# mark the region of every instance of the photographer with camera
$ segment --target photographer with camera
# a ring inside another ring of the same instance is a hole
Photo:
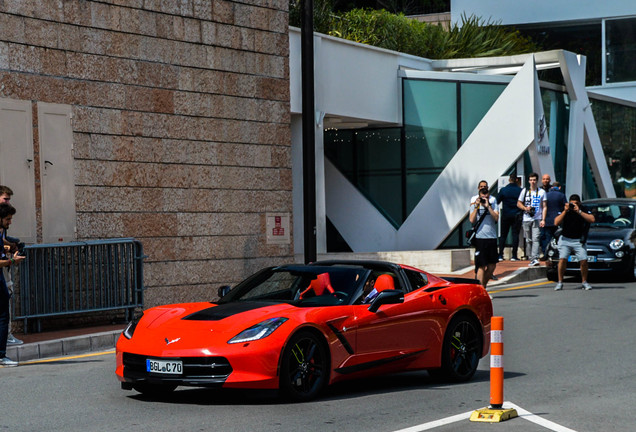
[[[526,253],[530,258],[529,266],[536,266],[540,265],[539,259],[540,239],[540,229],[543,225],[542,219],[542,215],[545,205],[544,199],[546,192],[538,187],[538,173],[533,173],[529,175],[529,182],[530,188],[524,188],[519,196],[517,204],[518,208],[524,212],[522,223],[526,245]]]
[[[470,222],[473,226],[477,225],[474,241],[475,251],[475,266],[477,270],[477,278],[481,283],[485,287],[493,275],[498,260],[497,247],[497,224],[499,216],[497,202],[495,198],[490,196],[487,184],[483,179],[479,184],[479,195],[471,198],[470,212],[469,217]]]
[[[24,243],[21,243],[19,239],[7,236],[7,229],[0,228],[0,236],[2,239],[3,246],[8,247],[11,253],[17,253],[22,251],[24,247]],[[0,184],[0,203],[10,204],[10,201],[13,195],[13,191],[8,187]],[[4,274],[5,282],[11,295],[13,292],[13,283],[11,277],[11,273],[8,268],[4,268],[1,270]],[[11,319],[9,319],[9,328],[7,342],[8,345],[19,345],[23,344],[23,341],[17,338],[12,334],[11,327]],[[11,309],[10,311],[10,318],[11,316]]]
[[[558,242],[559,257],[558,272],[558,282],[554,289],[558,291],[563,289],[563,280],[568,259],[571,255],[576,257],[580,264],[580,268],[583,290],[592,290],[591,285],[587,282],[588,272],[588,268],[587,253],[585,245],[590,225],[595,221],[594,215],[582,206],[579,195],[574,194],[569,197],[569,202],[565,204],[563,211],[555,218],[554,224],[562,227],[561,235]]]
[[[11,294],[7,286],[4,276],[4,270],[0,274],[0,366],[8,367],[18,365],[18,363],[6,357],[6,349],[9,330],[10,318],[10,314],[9,307]],[[6,231],[9,227],[12,221],[13,215],[17,212],[10,204],[2,203],[0,206],[0,230]],[[12,254],[3,247],[0,253],[0,268],[4,268],[18,264],[26,258],[17,254]]]

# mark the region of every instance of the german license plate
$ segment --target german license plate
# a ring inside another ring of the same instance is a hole
[[[182,374],[183,368],[182,361],[178,360],[172,360],[168,361],[155,359],[147,359],[146,364],[147,372],[157,373],[162,374]]]

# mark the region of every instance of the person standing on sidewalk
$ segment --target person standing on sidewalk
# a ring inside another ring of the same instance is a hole
[[[481,222],[477,228],[474,241],[475,249],[475,264],[477,271],[477,278],[481,283],[485,287],[493,275],[498,261],[497,248],[497,224],[499,216],[497,202],[495,198],[490,196],[486,181],[480,182],[479,195],[471,198],[469,218],[471,224],[475,225],[482,218]],[[486,186],[482,187],[485,182]]]
[[[552,189],[551,178],[549,174],[544,174],[542,177],[542,184],[541,188],[547,193]]]
[[[0,272],[0,366],[7,367],[19,365],[16,361],[12,360],[6,356],[7,339],[8,335],[10,316],[9,308],[11,295],[7,287],[4,277],[4,272]],[[9,226],[16,211],[10,204],[0,204],[0,228],[6,230]],[[5,251],[4,246],[0,254],[0,268],[3,268],[14,265],[19,264],[25,257]]]
[[[524,212],[522,224],[523,224],[524,235],[526,242],[526,253],[530,258],[529,266],[536,266],[540,265],[539,259],[540,239],[540,230],[542,223],[542,213],[545,205],[544,201],[545,191],[538,187],[538,173],[532,173],[529,177],[529,188],[524,188],[518,198],[517,206]]]
[[[560,182],[555,181],[550,191],[545,196],[545,208],[543,214],[543,223],[541,239],[541,246],[543,257],[546,257],[547,248],[555,233],[558,227],[554,222],[555,218],[562,210],[567,202],[567,200],[561,189]]]
[[[6,229],[0,228],[0,236],[4,245],[9,247],[12,253],[16,253],[18,244],[14,243],[14,239],[9,240]],[[0,184],[0,203],[10,204],[10,201],[13,195],[13,191],[8,187]],[[11,309],[10,307],[9,328],[7,341],[7,345],[19,345],[23,344],[23,341],[17,338],[12,334],[11,327]],[[8,267],[1,270],[4,274],[5,282],[10,294],[13,295],[13,282],[11,278],[11,273]]]
[[[511,174],[509,178],[509,184],[502,188],[499,192],[497,199],[498,204],[502,207],[500,212],[501,220],[501,236],[499,242],[499,261],[503,261],[503,252],[509,231],[512,230],[512,242],[511,261],[518,261],[517,252],[519,244],[519,237],[521,226],[521,219],[522,213],[517,204],[518,198],[522,190],[518,183],[518,178],[515,174]]]
[[[587,281],[588,273],[587,253],[585,245],[590,224],[595,221],[594,215],[582,206],[579,195],[573,193],[570,197],[563,210],[555,219],[555,224],[562,226],[562,233],[559,239],[558,246],[559,253],[558,274],[558,282],[554,289],[556,291],[562,290],[564,277],[568,259],[573,254],[579,262],[582,282],[582,289],[591,291],[592,287]]]

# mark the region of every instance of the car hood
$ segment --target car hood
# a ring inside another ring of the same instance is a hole
[[[187,355],[188,350],[194,356],[204,347],[224,346],[230,339],[246,329],[269,318],[282,317],[291,317],[303,310],[285,303],[255,302],[240,302],[218,305],[210,303],[199,303],[179,304],[156,307],[145,311],[135,330],[133,337],[130,341],[144,347],[145,351],[159,355]]]
[[[622,239],[627,242],[632,231],[632,228],[616,228],[604,227],[600,226],[598,227],[591,227],[588,236],[588,242],[601,243],[608,243],[615,239]]]

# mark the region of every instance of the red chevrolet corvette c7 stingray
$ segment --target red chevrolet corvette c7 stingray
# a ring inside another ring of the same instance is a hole
[[[441,278],[409,266],[377,261],[325,261],[306,265],[285,265],[263,269],[231,289],[227,287],[219,288],[219,301],[167,305],[148,309],[125,329],[118,341],[116,374],[123,388],[150,394],[172,391],[178,386],[266,389],[278,389],[291,400],[302,401],[313,399],[328,385],[342,380],[410,370],[425,370],[451,381],[466,381],[474,375],[480,359],[488,353],[490,339],[490,324],[493,310],[490,296],[476,280]]]

